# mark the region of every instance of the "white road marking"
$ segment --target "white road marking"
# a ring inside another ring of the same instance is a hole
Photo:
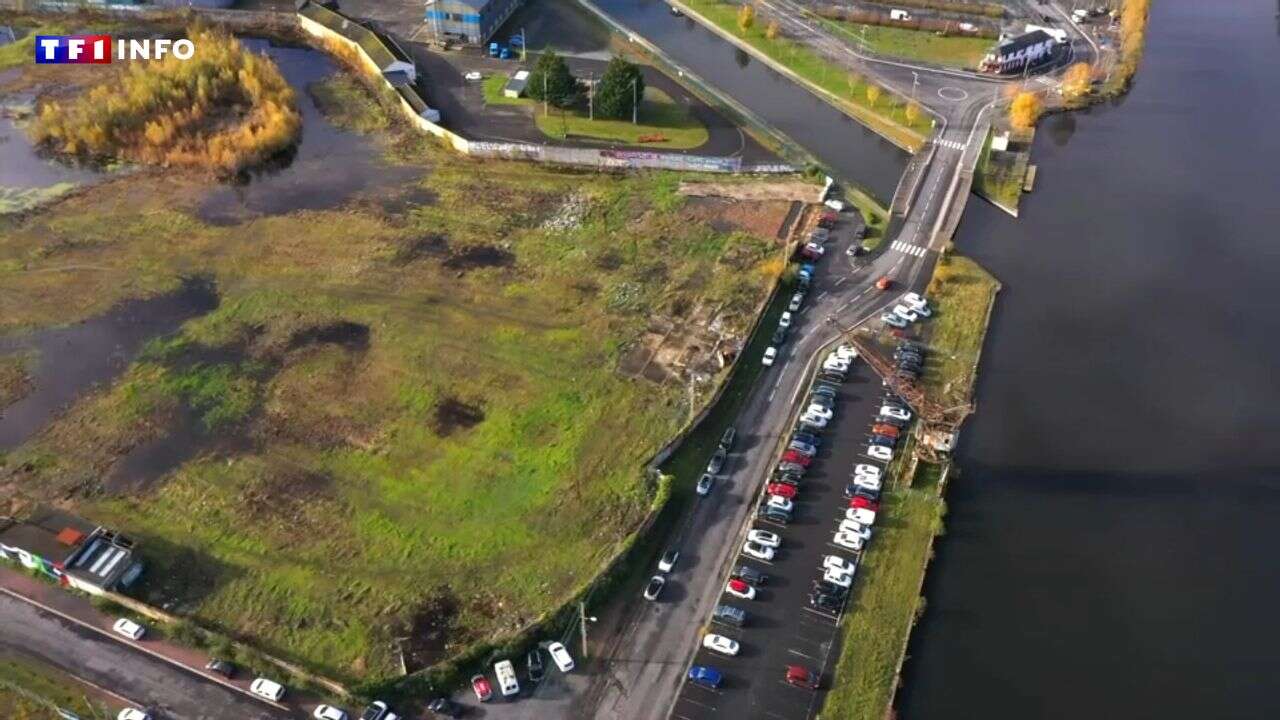
[[[794,649],[788,649],[787,652],[795,655],[809,659],[818,659],[813,656],[799,651]]]
[[[891,243],[891,248],[899,252],[917,257],[923,257],[927,252],[927,248],[908,244],[899,240]]]
[[[847,277],[840,277],[834,284],[834,286],[838,287],[848,279]]]

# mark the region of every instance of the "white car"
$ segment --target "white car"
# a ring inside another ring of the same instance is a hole
[[[919,305],[921,306],[911,308],[913,312],[914,312],[921,317],[924,318],[930,317],[932,313],[927,305]]]
[[[778,534],[764,530],[754,529],[748,533],[748,540],[770,548],[779,548],[782,540]]]
[[[120,635],[135,641],[140,640],[145,634],[145,628],[138,623],[125,618],[118,618],[112,626],[113,631]]]
[[[881,477],[881,469],[874,465],[864,463],[855,465],[854,472],[854,476],[867,477],[878,479]]]
[[[866,452],[869,457],[886,462],[893,460],[893,451],[886,447],[877,445],[869,445]]]
[[[117,714],[117,720],[151,720],[150,714],[142,710],[133,708],[124,708]]]
[[[829,418],[826,418],[809,413],[807,413],[801,416],[800,421],[804,423],[819,429],[825,428],[829,422]]]
[[[660,573],[668,573],[672,571],[679,557],[679,551],[671,550],[663,554],[660,559],[657,566]]]
[[[841,532],[837,532],[833,539],[833,543],[844,548],[855,551],[862,551],[865,542],[858,536],[850,533]]]
[[[825,248],[820,244],[816,242],[808,242],[804,247],[804,249],[820,257],[825,253]]]
[[[794,503],[790,499],[777,495],[770,495],[767,504],[770,507],[775,507],[787,513],[792,512],[794,508]]]
[[[743,554],[756,559],[767,561],[773,560],[774,554],[774,549],[748,540],[744,544],[742,549]]]
[[[890,405],[885,405],[880,408],[879,414],[885,416],[906,422],[910,420],[912,415],[908,410]]]
[[[799,310],[804,300],[804,293],[800,292],[794,293],[788,306],[788,310],[791,312],[795,312]]]
[[[333,706],[325,704],[321,704],[314,709],[313,716],[316,720],[347,720],[348,717],[346,712]]]
[[[714,480],[713,476],[709,474],[703,474],[697,483],[695,489],[697,494],[701,496],[706,496],[711,492]]]
[[[849,361],[842,358],[834,353],[831,353],[824,361],[823,368],[835,370],[839,372],[847,372],[849,365]]]
[[[901,317],[890,312],[886,312],[880,316],[880,320],[885,324],[889,326],[901,329],[906,327],[908,323]]]
[[[768,367],[773,365],[778,353],[778,348],[774,346],[770,346],[765,350],[761,361],[763,366]]]
[[[848,573],[841,572],[835,569],[829,569],[824,572],[823,579],[831,583],[847,589],[852,585],[853,575]]]
[[[735,589],[733,580],[730,580],[726,587],[726,592],[731,595],[742,599],[753,600],[756,595],[756,591],[754,587],[746,583],[741,583],[745,589],[741,590]]]
[[[868,542],[871,538],[872,533],[871,529],[855,521],[846,518],[841,521],[837,529],[838,532],[847,532],[858,536],[862,538],[863,542]]]
[[[845,515],[846,519],[854,521],[866,526],[870,526],[874,524],[876,517],[876,512],[868,508],[848,508]]]
[[[919,320],[919,315],[909,308],[901,304],[899,304],[893,308],[892,312],[899,317],[908,322],[915,322]]]
[[[927,303],[923,297],[918,294],[913,292],[910,292],[903,295],[901,299],[904,304],[913,309],[927,305]]]
[[[878,491],[882,489],[882,483],[881,479],[868,476],[861,476],[855,475],[853,478],[853,484],[873,491]]]
[[[482,74],[478,71],[470,71],[464,76],[467,81],[473,81],[473,82],[482,80]]]
[[[806,415],[817,417],[820,417],[826,420],[830,420],[834,416],[834,412],[832,409],[826,408],[818,404],[814,403],[809,405],[806,411]]]
[[[834,569],[842,573],[849,574],[853,574],[857,568],[854,562],[837,555],[828,555],[823,557],[823,567],[824,571]]]
[[[285,696],[285,688],[280,684],[266,678],[258,677],[250,684],[250,691],[259,696],[278,703]]]
[[[854,347],[848,344],[837,347],[834,352],[834,355],[841,360],[847,363],[851,362],[858,357],[858,353]]]
[[[790,327],[792,323],[792,315],[790,311],[784,311],[781,315],[779,319],[778,326],[782,328]]]
[[[706,635],[703,640],[703,647],[711,651],[728,656],[737,656],[740,647],[738,642],[721,635],[712,633]]]
[[[554,662],[561,672],[567,673],[571,671],[575,668],[575,662],[563,643],[559,642],[552,642],[547,645],[547,650]]]

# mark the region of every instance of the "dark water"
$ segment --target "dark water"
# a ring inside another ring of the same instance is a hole
[[[1035,144],[1041,174],[1019,222],[972,202],[956,243],[997,274],[1005,284],[981,369],[979,412],[965,431],[960,457],[963,474],[950,490],[948,528],[928,581],[928,612],[914,639],[900,708],[905,718],[971,718],[1280,718],[1280,621],[1280,563],[1273,548],[1280,519],[1280,390],[1276,378],[1280,330],[1275,278],[1280,274],[1280,147],[1274,119],[1280,115],[1280,38],[1275,0],[1157,0],[1138,84],[1120,105],[1047,121]]]
[[[256,172],[242,182],[225,184],[210,194],[198,209],[199,218],[207,222],[226,224],[258,216],[286,213],[295,210],[316,210],[337,207],[356,195],[371,195],[407,184],[422,174],[423,168],[389,165],[382,161],[382,150],[372,138],[338,128],[329,122],[316,106],[307,91],[308,85],[338,72],[338,66],[327,56],[315,50],[272,45],[262,40],[242,40],[249,48],[270,55],[296,92],[298,106],[303,118],[303,136],[295,151],[269,169]]]
[[[769,123],[821,158],[845,178],[857,182],[886,203],[890,200],[907,161],[908,155],[796,84],[773,71],[688,18],[672,16],[666,3],[661,0],[596,0],[596,4],[618,21],[654,44],[709,83],[748,106]]]
[[[16,125],[14,120],[0,113],[0,188],[38,188],[51,186],[60,183],[83,183],[94,179],[100,175],[92,169],[76,167],[41,157],[27,139],[24,131]]]
[[[64,408],[94,386],[109,383],[125,369],[149,339],[172,332],[187,320],[204,314],[217,307],[218,297],[211,284],[193,279],[187,282],[176,292],[151,298],[126,301],[103,315],[73,325],[0,338],[0,356],[16,353],[34,354],[36,361],[28,370],[35,386],[24,398],[0,410],[0,451],[13,449],[37,433]]]

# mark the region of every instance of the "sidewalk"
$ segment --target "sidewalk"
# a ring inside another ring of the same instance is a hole
[[[98,631],[124,645],[128,645],[190,673],[248,696],[266,705],[295,714],[300,710],[308,712],[318,703],[317,699],[303,695],[289,696],[285,704],[272,703],[249,692],[249,686],[253,678],[242,670],[234,680],[203,670],[210,657],[203,652],[167,641],[157,636],[161,634],[152,628],[141,641],[132,641],[117,634],[111,628],[116,619],[101,612],[85,597],[77,595],[8,567],[0,567],[0,591],[60,616],[67,620]]]

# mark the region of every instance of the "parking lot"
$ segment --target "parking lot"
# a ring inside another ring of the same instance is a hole
[[[686,681],[676,702],[672,717],[687,720],[719,716],[803,720],[810,717],[821,707],[823,693],[830,683],[828,662],[835,657],[839,633],[840,613],[811,608],[809,598],[814,580],[822,576],[822,556],[835,554],[852,560],[857,554],[832,543],[835,528],[844,517],[848,502],[843,493],[855,464],[872,464],[883,467],[885,463],[866,457],[868,435],[885,393],[878,378],[860,361],[854,361],[835,401],[833,418],[824,430],[821,445],[798,489],[792,521],[785,525],[758,518],[748,526],[777,533],[782,540],[775,557],[768,561],[741,556],[734,566],[746,564],[769,576],[752,601],[725,596],[720,601],[747,611],[747,623],[740,627],[713,621],[710,631],[738,641],[741,651],[733,658],[700,648],[692,664],[713,667],[724,676],[720,688],[712,689]],[[788,685],[784,677],[787,666],[799,665],[822,673],[818,691]],[[760,488],[764,477],[751,479]]]

